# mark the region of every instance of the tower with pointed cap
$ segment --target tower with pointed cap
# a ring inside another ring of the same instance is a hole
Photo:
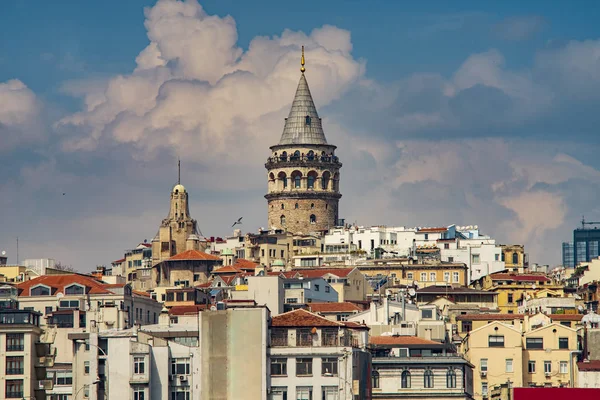
[[[302,46],[301,75],[289,115],[286,119],[282,135],[278,144],[270,147],[271,155],[265,164],[268,178],[268,192],[265,196],[268,202],[268,218],[269,228],[281,229],[297,234],[305,234],[329,229],[337,225],[338,215],[338,205],[341,195],[339,191],[340,169],[342,165],[335,154],[336,146],[327,142],[305,75],[304,47]]]
[[[152,241],[152,263],[155,264],[187,250],[200,250],[203,244],[201,240],[197,225],[197,221],[190,216],[188,197],[188,193],[185,188],[181,183],[181,165],[178,161],[178,179],[177,183],[173,188],[170,195],[170,208],[168,216],[162,220],[158,233]]]

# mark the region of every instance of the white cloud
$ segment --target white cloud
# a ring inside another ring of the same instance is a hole
[[[11,150],[16,146],[28,143],[39,138],[40,134],[39,126],[37,125],[40,111],[40,105],[35,95],[24,83],[17,79],[14,79],[0,84],[0,151]]]

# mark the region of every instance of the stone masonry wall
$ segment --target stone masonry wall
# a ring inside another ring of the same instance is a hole
[[[287,230],[294,233],[307,233],[315,231],[328,229],[335,226],[338,214],[338,199],[299,199],[289,198],[287,199],[273,199],[268,202],[268,214],[269,228],[274,227]],[[313,225],[310,221],[310,215],[315,215],[316,221]],[[281,215],[285,216],[285,227],[281,223]]]

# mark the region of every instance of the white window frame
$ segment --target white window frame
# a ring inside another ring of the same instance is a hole
[[[38,284],[36,285],[31,287],[30,290],[30,296],[35,296],[31,294],[33,293],[32,292],[35,288],[42,287],[43,287],[49,290],[48,296],[51,296],[52,294],[52,289],[50,286],[43,284]],[[39,295],[34,295],[37,296]]]
[[[64,293],[67,296],[76,296],[85,295],[86,293],[86,287],[83,285],[76,283],[72,283],[63,287]],[[74,286],[75,286],[79,287],[83,289],[83,293],[81,294],[67,294],[67,289]]]
[[[550,361],[544,361],[544,373],[552,373],[552,362]]]
[[[144,386],[136,385],[132,387],[132,399],[135,400],[145,400],[147,396],[146,395],[146,390]],[[142,396],[140,397],[139,395],[141,392]]]
[[[421,272],[420,277],[421,278],[420,281],[425,282],[427,282],[427,273],[425,272]]]
[[[508,373],[513,373],[514,371],[513,359],[505,359],[505,372]]]
[[[430,282],[436,282],[437,280],[436,272],[430,272],[429,274],[429,278]]]
[[[484,358],[480,359],[480,368],[481,372],[487,372],[488,370],[488,360],[487,358]]]
[[[444,272],[444,282],[449,283],[450,283],[450,276],[451,278],[450,272]]]
[[[460,275],[459,272],[453,272],[453,283],[458,283],[460,279]]]
[[[559,370],[560,374],[567,374],[568,372],[568,365],[567,361],[560,361],[559,364]]]
[[[144,356],[134,356],[133,359],[133,369],[134,375],[145,375],[146,373],[146,360]],[[142,373],[140,371],[143,369]]]

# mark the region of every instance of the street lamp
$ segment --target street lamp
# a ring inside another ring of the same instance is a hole
[[[92,346],[98,349],[106,358],[105,367],[106,365],[106,377],[105,398],[109,400],[109,362],[107,353],[100,347],[94,344],[89,343],[82,339],[78,339],[74,341],[79,344],[83,344]],[[98,384],[101,380],[97,379],[98,380],[91,384]]]
[[[76,400],[78,395],[84,388],[89,388],[89,386],[94,385],[96,385],[100,383],[101,382],[99,378],[98,377],[95,381],[90,384],[84,384],[76,393],[73,399],[74,400]]]

